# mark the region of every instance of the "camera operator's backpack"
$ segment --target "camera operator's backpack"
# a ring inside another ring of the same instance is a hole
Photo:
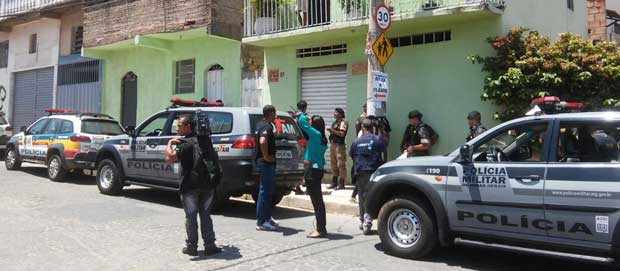
[[[196,123],[196,126],[195,131],[198,136],[210,136],[211,134],[210,123],[207,112],[198,109],[194,115],[194,119]]]
[[[211,188],[215,188],[218,184],[222,176],[222,172],[217,152],[215,152],[211,139],[207,136],[201,136],[197,137],[191,137],[190,141],[193,145],[193,162],[194,162],[191,173],[191,181],[200,187],[206,184],[206,187]]]

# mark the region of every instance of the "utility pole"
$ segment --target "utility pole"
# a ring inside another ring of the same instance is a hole
[[[386,102],[381,102],[380,108],[377,107],[372,97],[372,93],[373,71],[378,71],[383,72],[384,70],[382,65],[380,64],[372,50],[368,50],[369,46],[375,41],[381,32],[376,23],[374,18],[377,5],[382,4],[384,0],[369,0],[368,14],[368,24],[369,28],[367,36],[367,46],[366,46],[368,57],[367,86],[366,102],[367,106],[367,116],[385,116],[386,112]]]

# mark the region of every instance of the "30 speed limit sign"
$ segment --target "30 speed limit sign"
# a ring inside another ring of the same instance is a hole
[[[375,20],[377,25],[379,29],[383,32],[387,31],[391,24],[391,16],[388,7],[383,4],[379,4],[381,5],[378,5],[375,11]]]

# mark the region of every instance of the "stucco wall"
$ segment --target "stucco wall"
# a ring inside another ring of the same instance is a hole
[[[216,63],[224,67],[225,95],[225,104],[232,106],[240,106],[241,96],[240,42],[214,37],[205,37],[173,42],[169,52],[142,47],[135,47],[104,52],[98,52],[96,57],[104,59],[104,78],[102,111],[120,119],[121,105],[121,81],[125,74],[132,72],[138,76],[138,99],[137,122],[141,121],[152,114],[170,105],[169,101],[172,96],[177,97],[198,100],[204,96],[204,71]],[[175,61],[195,58],[195,93],[174,95],[175,77]]]
[[[581,35],[583,37],[588,37],[588,32],[586,2],[585,0],[574,0],[574,11],[568,9],[566,0],[507,0],[505,13],[502,17],[502,22],[504,33],[512,28],[520,26],[528,26],[533,30],[537,30],[542,34],[551,36],[557,38],[559,33],[569,32]]]

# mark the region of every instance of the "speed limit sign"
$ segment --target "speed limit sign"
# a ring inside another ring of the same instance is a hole
[[[379,29],[383,32],[387,31],[391,24],[391,16],[388,7],[383,4],[379,4],[376,9],[375,12],[375,20],[377,25]]]

